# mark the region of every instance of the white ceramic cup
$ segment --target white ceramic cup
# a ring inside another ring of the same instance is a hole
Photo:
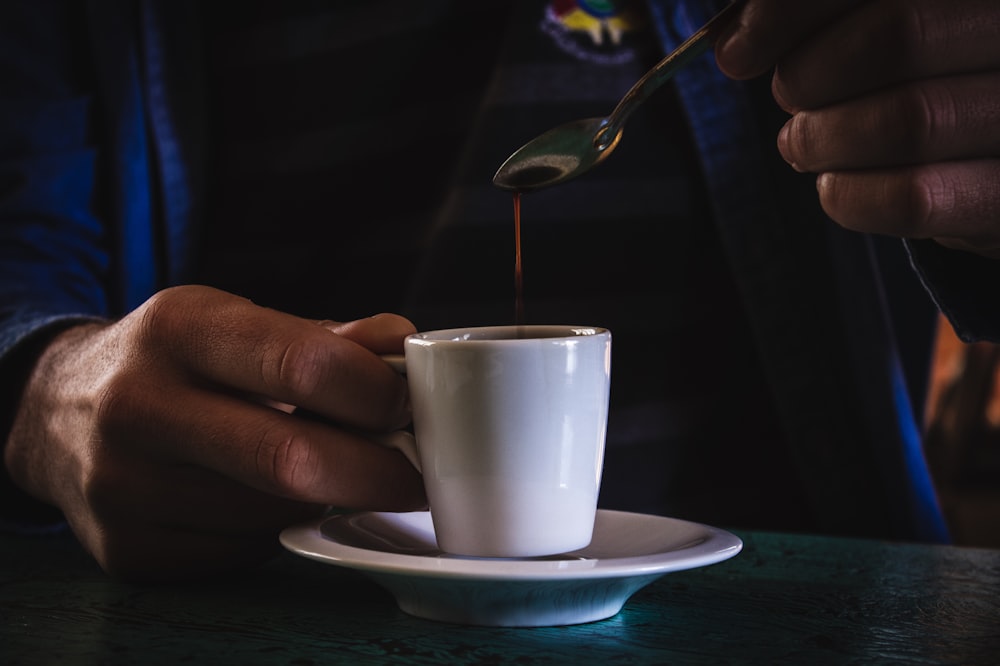
[[[409,336],[405,342],[405,363],[412,405],[416,446],[439,548],[448,553],[484,557],[525,557],[550,555],[586,547],[592,536],[603,464],[610,382],[611,334],[604,328],[564,326],[500,326],[424,332]]]

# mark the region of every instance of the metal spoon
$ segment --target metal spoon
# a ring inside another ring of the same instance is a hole
[[[502,189],[520,192],[535,190],[568,181],[586,172],[607,158],[619,143],[625,122],[631,113],[657,89],[671,78],[681,68],[709,49],[743,1],[735,0],[717,14],[648,72],[627,92],[608,117],[577,120],[554,128],[533,139],[512,154],[501,166],[493,178],[493,184]]]

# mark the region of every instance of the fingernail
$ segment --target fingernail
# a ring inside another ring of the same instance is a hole
[[[776,142],[778,151],[781,156],[791,167],[797,171],[799,171],[799,169],[795,162],[790,158],[789,149],[789,138],[790,132],[789,125],[791,121],[788,121],[779,131]]]
[[[785,125],[781,128],[777,137],[777,149],[784,160],[796,171],[802,173],[806,171],[796,159],[794,153],[791,135],[791,125],[794,121],[794,118],[785,123]]]
[[[833,187],[836,176],[836,174],[831,172],[823,172],[818,175],[816,181],[816,190],[822,195],[826,189],[827,190]]]

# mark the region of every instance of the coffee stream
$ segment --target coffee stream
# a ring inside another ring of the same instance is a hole
[[[524,314],[523,272],[522,265],[521,240],[521,221],[520,217],[521,201],[521,192],[514,192],[513,196],[515,235],[515,324],[522,327],[525,323]]]

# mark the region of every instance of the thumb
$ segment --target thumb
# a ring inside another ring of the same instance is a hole
[[[407,319],[400,315],[389,313],[382,313],[363,319],[346,322],[336,322],[328,320],[317,322],[322,326],[333,332],[362,346],[377,354],[385,354],[398,353],[402,351],[402,344],[405,337],[416,332],[415,326]]]

